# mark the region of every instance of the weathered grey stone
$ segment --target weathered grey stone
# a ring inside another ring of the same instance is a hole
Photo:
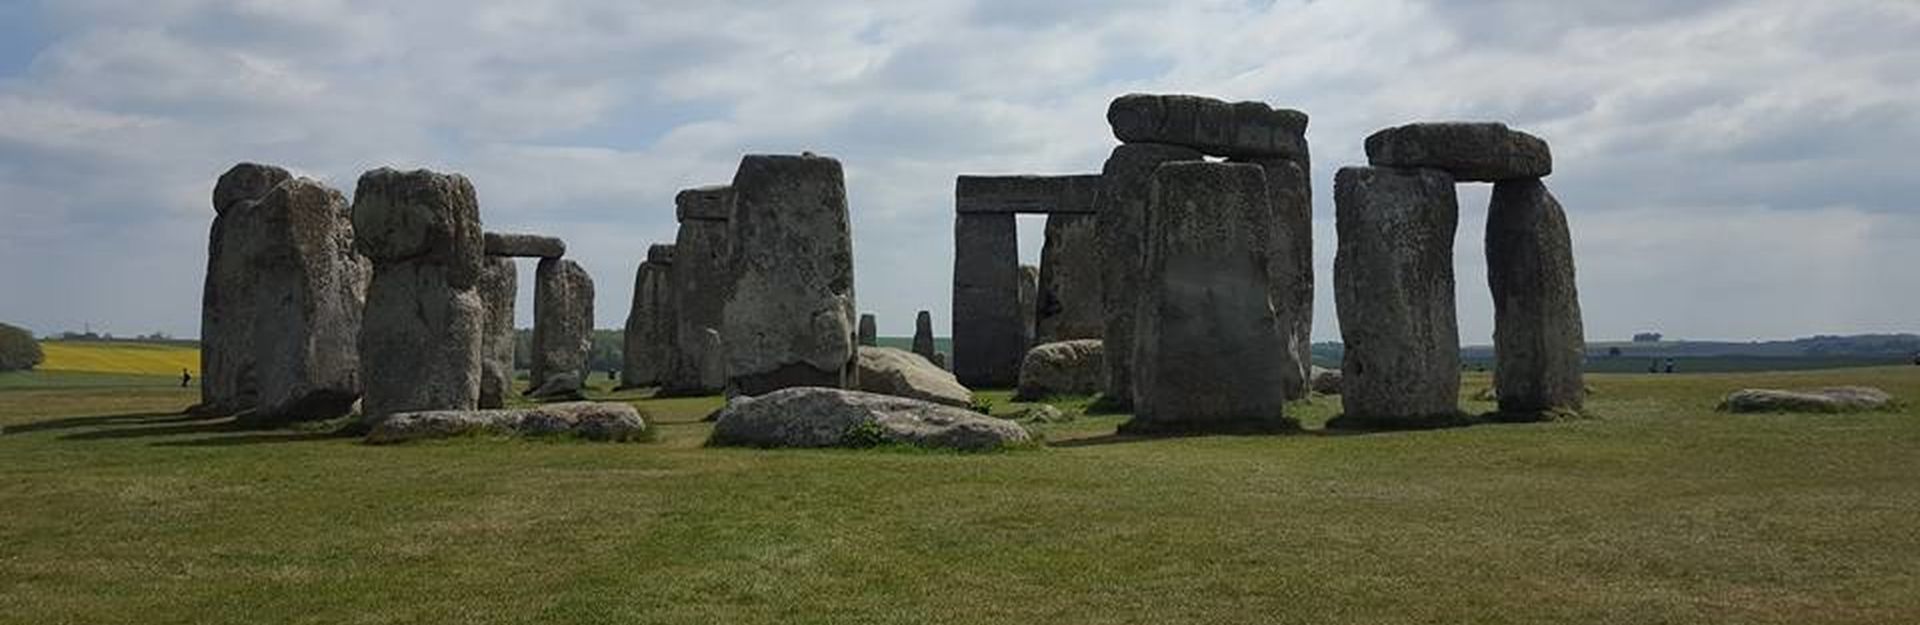
[[[850,387],[856,383],[855,302],[851,239],[844,179],[839,161],[806,153],[802,155],[749,155],[743,158],[733,183],[735,197],[733,279],[721,326],[730,395],[757,395],[792,386]]]
[[[932,362],[937,366],[946,370],[951,370],[951,368],[948,355],[944,352],[936,352],[930,360]]]
[[[1187,146],[1215,156],[1283,157],[1304,160],[1307,149],[1304,133],[1308,124],[1308,115],[1296,110],[1274,109],[1263,103],[1247,101],[1231,103],[1216,99],[1189,95],[1127,94],[1110,103],[1107,118],[1117,139],[1130,143],[1156,143]]]
[[[988,450],[1026,442],[1030,435],[1016,423],[926,401],[847,390],[816,387],[788,388],[752,398],[736,398],[718,412],[708,444],[718,446],[783,447],[858,447],[882,444],[904,444],[924,447],[969,450]]]
[[[1101,338],[1104,328],[1103,298],[1098,220],[1094,215],[1056,214],[1048,216],[1041,258],[1034,342],[1043,343],[1077,339]]]
[[[1458,211],[1453,178],[1440,170],[1348,167],[1337,172],[1335,195],[1338,248],[1335,265],[1336,302],[1344,344],[1342,375],[1344,416],[1336,425],[1357,428],[1425,427],[1454,423],[1459,415],[1459,356],[1452,251]]]
[[[858,329],[858,341],[860,346],[877,346],[877,329],[875,317],[871,314],[861,314]]]
[[[249,206],[292,177],[285,169],[252,163],[240,163],[219,176],[212,193],[212,203],[215,215],[210,228],[207,269],[204,283],[201,328],[201,403],[193,408],[196,413],[226,415],[253,408],[259,399],[251,342],[255,317],[250,308],[257,298],[248,289],[255,279],[245,259],[227,250],[241,246],[243,238],[231,233],[227,213],[243,205]]]
[[[513,388],[516,343],[515,310],[517,295],[517,265],[511,258],[497,256],[486,259],[477,288],[486,313],[483,335],[483,359],[478,407],[484,409],[503,408]]]
[[[1545,177],[1552,172],[1552,157],[1546,142],[1530,134],[1510,129],[1504,124],[1488,122],[1451,122],[1447,123],[1417,123],[1381,130],[1366,138],[1365,148],[1370,164],[1380,167],[1429,168],[1447,171],[1457,182],[1477,181],[1488,182]]]
[[[1022,264],[1019,268],[1019,275],[1017,304],[1021,320],[1021,338],[1020,349],[1022,354],[1032,345],[1037,321],[1039,281],[1040,273],[1038,267]]]
[[[655,244],[650,247],[647,258],[637,268],[630,310],[624,326],[622,388],[636,388],[663,383],[670,363],[674,357],[675,334],[678,325],[677,302],[673,285],[678,256],[674,245]]]
[[[1017,411],[1003,418],[1019,422],[1040,423],[1061,423],[1074,421],[1078,415],[1066,412],[1054,406],[1046,404],[1034,404],[1022,408]]]
[[[1101,186],[1100,176],[1093,174],[1060,176],[1015,175],[1011,176],[959,176],[956,181],[956,213],[1031,213],[1060,214],[1092,212]]]
[[[912,340],[912,351],[916,354],[931,360],[937,355],[933,333],[930,311],[922,310],[917,312],[915,333]]]
[[[1081,339],[1041,344],[1029,350],[1023,361],[1019,385],[1014,396],[1015,401],[1035,401],[1058,395],[1092,395],[1102,391],[1105,381],[1105,372],[1102,342],[1097,339]]]
[[[1020,273],[1015,216],[1011,213],[961,213],[956,217],[954,286],[952,300],[953,370],[963,384],[973,388],[1005,388],[1017,382],[1019,362],[1027,340],[1027,331],[1020,304]]]
[[[1162,164],[1153,175],[1147,255],[1134,346],[1134,417],[1125,427],[1132,432],[1203,430],[1285,431],[1298,428],[1284,413],[1283,365],[1290,358],[1271,301],[1272,210],[1263,169],[1251,164],[1187,162]]]
[[[692,220],[731,221],[734,208],[734,195],[731,185],[711,185],[680,190],[676,195],[676,218],[681,222]]]
[[[418,440],[448,438],[481,434],[520,436],[570,436],[599,441],[627,441],[643,439],[648,425],[635,407],[621,403],[572,402],[551,404],[519,409],[417,411],[393,414],[372,428],[365,441],[371,444],[387,444]]]
[[[535,316],[531,349],[529,395],[542,399],[579,398],[587,372],[593,325],[594,285],[584,268],[572,260],[542,258],[536,269],[534,312]]]
[[[964,408],[972,404],[972,393],[950,373],[935,365],[927,359],[907,351],[891,348],[860,346],[859,351],[859,390],[879,394],[910,398]]]
[[[383,168],[361,175],[352,205],[356,248],[373,262],[373,271],[358,345],[365,388],[361,413],[374,425],[393,413],[429,410],[468,410],[477,406],[482,366],[482,338],[487,314],[476,287],[482,268],[483,236],[473,187],[465,177],[420,170],[403,172]]]
[[[1538,178],[1496,182],[1488,212],[1485,244],[1489,282],[1495,306],[1495,382],[1501,414],[1510,419],[1549,414],[1557,410],[1581,410],[1584,399],[1583,365],[1586,346],[1577,289],[1571,240],[1564,210]]]
[[[1323,368],[1315,366],[1312,370],[1311,379],[1311,387],[1314,392],[1325,395],[1341,395],[1341,382],[1342,374],[1340,370]]]
[[[558,258],[565,256],[565,242],[556,237],[528,234],[485,232],[484,237],[485,254],[494,256],[517,257]]]
[[[244,418],[260,421],[292,421],[336,418],[350,413],[362,390],[358,351],[353,347],[360,329],[371,267],[354,249],[354,235],[347,200],[338,192],[308,178],[286,179],[260,199],[231,206],[224,214],[228,247],[224,259],[246,267],[227,287],[231,314],[248,315],[251,334],[244,342],[251,353],[242,356],[252,370],[242,379],[253,384],[254,404]]]
[[[1283,369],[1283,386],[1289,399],[1298,400],[1307,397],[1311,362],[1311,341],[1314,302],[1313,233],[1310,175],[1303,164],[1284,159],[1270,158],[1239,161],[1260,165],[1265,171],[1271,206],[1273,211],[1270,278],[1273,288],[1271,295],[1286,345]]]
[[[1203,160],[1203,154],[1191,148],[1145,143],[1117,145],[1104,165],[1102,178],[1104,186],[1096,213],[1101,237],[1102,292],[1105,300],[1102,338],[1105,345],[1107,380],[1101,401],[1108,409],[1124,411],[1132,402],[1133,338],[1145,253],[1145,238],[1152,173],[1162,163]]]
[[[726,382],[725,359],[720,339],[722,316],[733,278],[729,258],[733,251],[730,219],[734,204],[731,187],[719,186],[684,190],[678,198],[682,217],[677,234],[671,278],[673,303],[671,336],[672,347],[660,380],[662,394],[685,396],[718,394],[724,390]]]
[[[1797,391],[1766,389],[1743,389],[1729,394],[1717,408],[1722,411],[1738,413],[1779,412],[1840,413],[1885,410],[1895,407],[1894,397],[1882,390],[1870,387],[1852,386],[1823,388],[1807,391]]]

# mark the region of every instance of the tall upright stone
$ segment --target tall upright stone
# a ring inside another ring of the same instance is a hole
[[[680,223],[675,244],[673,265],[670,277],[673,307],[669,316],[671,348],[659,381],[664,395],[708,395],[723,392],[726,381],[725,360],[720,335],[723,311],[732,279],[729,256],[732,252],[731,221],[735,206],[733,189],[725,184],[683,190],[676,195],[676,213]]]
[[[280,167],[242,162],[221,175],[212,191],[212,203],[215,214],[209,233],[208,264],[203,290],[201,333],[201,402],[193,410],[206,414],[230,414],[255,407],[259,393],[251,344],[255,316],[249,308],[255,298],[247,290],[254,277],[245,259],[227,250],[241,246],[238,236],[229,233],[230,214],[266,195],[292,176]]]
[[[933,327],[930,312],[922,309],[916,316],[916,325],[911,347],[913,352],[932,361],[937,355],[937,351],[933,333]]]
[[[1125,410],[1133,400],[1132,368],[1133,337],[1144,262],[1152,176],[1155,169],[1164,163],[1203,160],[1201,152],[1193,148],[1151,143],[1126,143],[1114,148],[1103,168],[1102,177],[1103,190],[1096,213],[1101,240],[1102,288],[1104,301],[1103,337],[1107,383],[1101,403],[1112,409]]]
[[[1147,253],[1134,341],[1134,417],[1124,429],[1139,432],[1202,430],[1284,431],[1297,426],[1283,414],[1287,398],[1282,383],[1282,366],[1287,359],[1282,329],[1271,301],[1272,210],[1263,168],[1249,164],[1185,162],[1162,165],[1152,177],[1147,233]]]
[[[1313,233],[1310,175],[1303,162],[1277,158],[1233,159],[1259,165],[1265,170],[1269,201],[1271,207],[1272,267],[1270,271],[1273,299],[1286,345],[1283,369],[1283,386],[1290,400],[1305,399],[1310,392],[1312,326],[1314,302]]]
[[[1023,352],[1033,344],[1037,319],[1040,275],[1039,267],[1030,265],[1020,265],[1019,272],[1017,305],[1021,319],[1021,344]]]
[[[1531,421],[1549,417],[1561,410],[1579,411],[1583,406],[1585,390],[1583,375],[1585,344],[1582,315],[1578,299],[1570,234],[1563,209],[1540,179],[1515,179],[1496,182],[1489,208],[1485,241],[1489,283],[1495,308],[1495,386],[1502,418]]]
[[[972,388],[1006,387],[1017,383],[1018,365],[1026,340],[1025,321],[1021,313],[1017,231],[1015,213],[961,212],[956,216],[954,289],[952,299],[953,372],[962,384]]]
[[[730,394],[752,396],[794,386],[854,387],[857,382],[856,320],[851,238],[843,171],[838,160],[809,154],[797,155],[748,155],[743,157],[733,183],[735,198],[733,280],[723,312],[721,329]]]
[[[558,258],[542,258],[536,268],[534,312],[535,316],[531,350],[529,396],[545,399],[579,399],[587,377],[592,338],[594,287],[591,278],[579,264],[571,260]]]
[[[1040,344],[1079,339],[1096,339],[1102,336],[1104,325],[1100,245],[1097,216],[1091,214],[1048,214],[1041,256],[1034,343]]]
[[[483,359],[478,406],[484,409],[504,408],[508,397],[513,391],[516,340],[515,309],[517,294],[517,265],[511,257],[490,256],[485,259],[478,288],[486,313],[483,342]]]
[[[365,388],[361,413],[373,424],[394,413],[430,410],[464,410],[477,408],[482,367],[482,338],[487,315],[477,287],[482,271],[483,236],[474,188],[464,176],[420,170],[405,172],[382,168],[361,175],[354,198],[352,219],[358,250],[374,264],[358,345]]]
[[[673,280],[678,258],[676,245],[656,243],[649,248],[646,258],[637,268],[631,306],[624,333],[622,388],[635,388],[665,383],[666,371],[674,358],[675,333],[679,318]]]
[[[1459,215],[1453,177],[1440,170],[1346,167],[1337,172],[1335,194],[1338,246],[1334,271],[1337,306],[1345,348],[1342,374],[1344,415],[1330,426],[1368,428],[1425,427],[1453,424],[1458,418],[1459,356],[1453,265],[1453,241]]]
[[[858,329],[858,343],[862,346],[877,346],[877,324],[874,314],[861,314]]]

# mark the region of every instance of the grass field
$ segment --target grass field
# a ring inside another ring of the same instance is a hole
[[[659,441],[625,445],[473,439],[395,447],[369,447],[316,428],[252,432],[176,415],[197,393],[161,385],[0,390],[0,623],[906,623],[1920,623],[1920,411],[1839,416],[1715,414],[1717,396],[1740,386],[1878,385],[1906,398],[1920,397],[1920,366],[1813,372],[1671,376],[1593,375],[1595,420],[1380,435],[1131,439],[1112,434],[1122,417],[1093,417],[1041,430],[1050,448],[978,455],[889,451],[767,451],[702,448],[715,398],[656,400],[622,394],[654,415]],[[1293,411],[1313,429],[1338,409],[1337,398],[1319,397]],[[1469,375],[1467,397],[1488,381]],[[1004,411],[1006,393],[988,393]]]

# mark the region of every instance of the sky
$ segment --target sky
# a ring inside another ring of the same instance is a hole
[[[1331,267],[1335,246],[1331,184],[1337,167],[1363,164],[1362,140],[1374,130],[1413,121],[1502,120],[1552,143],[1556,172],[1546,181],[1569,213],[1588,338],[1599,341],[1654,330],[1673,338],[1736,339],[1920,330],[1920,157],[1920,0],[1622,0],[1574,3],[1527,0],[1137,0],[809,2],[565,0],[0,0],[0,319],[44,334],[75,329],[197,337],[212,182],[236,161],[275,163],[350,193],[359,174],[382,165],[465,173],[476,184],[486,229],[557,234],[597,281],[596,326],[620,328],[629,310],[634,271],[649,244],[673,240],[676,190],[729,181],[741,154],[819,152],[845,164],[854,239],[857,301],[887,335],[910,335],[915,310],[931,309],[944,336],[951,286],[955,175],[1096,173],[1115,142],[1103,118],[1109,100],[1126,92],[1191,93],[1298,109],[1310,114],[1315,186],[1316,340],[1338,340]],[[1482,252],[1486,185],[1463,185],[1456,257],[1461,341],[1490,342],[1492,317]],[[1022,219],[1023,259],[1037,263],[1043,220]],[[530,323],[531,264],[521,267],[520,324]]]

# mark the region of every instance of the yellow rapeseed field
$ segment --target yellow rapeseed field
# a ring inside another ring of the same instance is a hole
[[[44,371],[89,372],[140,375],[178,375],[183,368],[198,376],[200,367],[199,348],[185,345],[104,341],[43,341],[41,345],[46,359],[37,369]]]

